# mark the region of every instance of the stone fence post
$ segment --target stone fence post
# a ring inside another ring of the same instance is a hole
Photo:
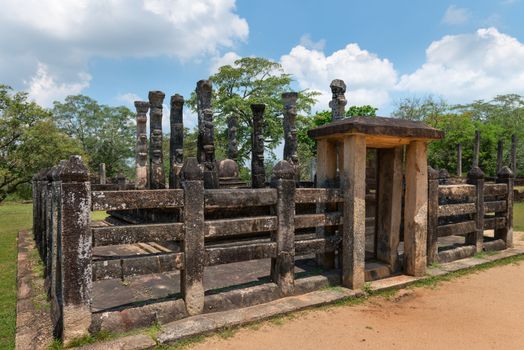
[[[39,211],[39,203],[38,196],[39,198],[38,187],[38,178],[39,172],[32,177],[31,186],[32,184],[32,212],[33,216],[32,220],[33,224],[32,226],[33,236],[38,249],[38,226],[37,224],[39,219],[38,215]]]
[[[190,156],[185,162],[182,169],[184,196],[184,213],[185,235],[182,248],[184,253],[185,262],[185,266],[181,273],[181,289],[185,303],[187,312],[190,316],[202,313],[204,308],[204,294],[203,279],[205,250],[204,243],[204,185],[203,172],[196,158]]]
[[[468,184],[476,186],[476,199],[475,203],[476,207],[475,220],[476,224],[476,228],[475,232],[466,235],[465,243],[468,245],[476,245],[476,252],[481,252],[483,248],[484,217],[484,178],[485,176],[482,170],[477,166],[473,166],[468,173]]]
[[[439,181],[439,172],[428,165],[428,221],[427,244],[427,264],[429,265],[438,261],[438,233],[437,231],[438,223],[439,189],[438,191]]]
[[[92,259],[92,238],[90,226],[91,194],[88,169],[83,163],[80,156],[73,156],[67,161],[62,163],[56,170],[53,177],[60,192],[57,201],[57,261],[59,272],[56,288],[59,303],[58,307],[62,322],[58,332],[66,346],[74,339],[88,335],[91,322]]]
[[[117,176],[117,186],[119,191],[125,190],[126,188],[126,177],[121,173],[120,172]]]
[[[52,287],[54,272],[57,270],[52,267],[54,262],[56,265],[56,244],[57,240],[56,236],[57,228],[57,217],[56,215],[58,211],[57,202],[57,198],[61,198],[55,193],[56,191],[54,184],[54,175],[59,168],[60,167],[56,166],[48,169],[46,173],[45,198],[45,228],[46,226],[45,235],[45,244],[44,259],[43,259],[45,270],[45,286],[50,296],[52,296],[53,286]]]
[[[503,183],[507,184],[507,191],[508,189],[506,200],[506,212],[499,215],[505,216],[506,220],[506,224],[504,228],[498,229],[495,230],[495,238],[504,240],[507,249],[513,247],[513,211],[514,189],[514,174],[509,167],[503,166],[497,176],[496,183]]]
[[[44,208],[45,206],[44,222],[45,228],[43,240],[44,250],[43,260],[45,269],[46,283],[46,287],[49,287],[50,279],[52,273],[51,268],[52,243],[53,244],[52,238],[53,222],[53,207],[55,203],[53,203],[53,180],[52,176],[53,172],[56,168],[53,167],[48,169],[48,170],[44,175],[44,179],[45,183],[44,188]]]
[[[45,261],[46,248],[47,216],[46,217],[47,211],[46,207],[47,195],[47,173],[50,169],[44,169],[39,179],[40,208],[40,218],[39,222],[40,230],[40,241],[39,239],[40,247],[40,253],[43,261]]]
[[[44,175],[47,170],[42,168],[34,177],[33,186],[33,221],[33,233],[36,245],[40,255],[43,260],[44,254],[43,250],[44,220],[45,219],[44,212],[44,202],[45,196],[44,187],[48,181],[44,179]]]
[[[294,220],[295,216],[295,188],[296,188],[294,167],[288,162],[284,160],[277,163],[273,170],[273,175],[271,181],[271,187],[276,188],[277,192],[277,196],[276,213],[278,222],[277,229],[272,235],[272,241],[276,242],[277,248],[276,258],[272,258],[271,265],[271,275],[272,279],[279,287],[282,296],[292,295],[294,292],[294,264],[295,248],[294,244],[295,234]]]
[[[49,272],[46,278],[46,285],[48,292],[51,305],[51,316],[54,334],[58,337],[62,335],[62,309],[60,302],[62,299],[62,276],[61,261],[62,257],[61,252],[61,234],[62,230],[61,221],[61,214],[62,184],[59,175],[67,162],[66,160],[61,160],[58,166],[54,167],[50,170],[49,176],[51,188],[49,195],[50,199],[49,221],[51,225],[50,233],[47,256],[47,265]]]

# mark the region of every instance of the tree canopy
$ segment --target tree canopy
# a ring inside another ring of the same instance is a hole
[[[66,159],[73,154],[86,155],[82,150],[79,144],[57,128],[54,123],[50,112],[33,102],[28,101],[27,93],[21,92],[15,92],[8,86],[0,85],[0,202],[9,195],[19,190],[21,186],[27,186],[30,182],[33,175],[41,169],[55,165],[62,159]]]
[[[316,155],[316,142],[307,135],[308,130],[315,128],[328,123],[332,121],[332,115],[331,111],[324,110],[316,113],[310,116],[297,116],[297,129],[298,153],[301,175],[302,178],[308,178],[311,171],[311,161]],[[350,106],[346,112],[346,118],[361,116],[364,117],[375,117],[378,108],[368,105],[363,105],[361,106]]]
[[[282,115],[283,107],[280,94],[291,90],[292,77],[284,73],[282,67],[278,63],[262,58],[245,57],[235,61],[233,65],[221,66],[218,72],[210,77],[213,84],[213,103],[215,127],[215,146],[217,150],[217,158],[224,158],[227,147],[227,118],[235,115],[238,119],[238,126],[237,133],[239,152],[239,162],[242,166],[250,156],[251,149],[252,112],[249,106],[253,103],[262,103],[266,104],[265,117],[265,149],[271,152],[281,141],[283,137],[283,130]],[[305,90],[298,93],[297,108],[298,113],[309,113],[311,108],[315,101],[317,93]],[[194,111],[196,107],[196,97],[193,93],[189,102]]]
[[[134,156],[134,151],[136,140],[135,114],[129,109],[123,106],[115,107],[100,104],[92,98],[80,95],[66,97],[65,102],[55,102],[52,111],[53,116],[59,128],[72,138],[78,140],[84,152],[89,155],[88,165],[92,172],[96,172],[100,163],[105,163],[108,177],[114,176],[121,172],[129,176],[134,176],[129,162]]]
[[[503,163],[509,165],[511,137],[514,133],[519,141],[517,145],[517,174],[522,174],[524,170],[524,149],[522,140],[524,140],[524,97],[513,94],[497,96],[489,101],[479,100],[469,104],[451,105],[442,99],[436,99],[430,96],[425,98],[408,98],[400,101],[392,115],[401,118],[415,120],[420,120],[445,132],[445,137],[441,140],[430,143],[428,151],[429,163],[434,167],[446,169],[452,173],[456,173],[457,153],[456,149],[459,142],[462,146],[463,164],[463,171],[467,171],[472,162],[475,131],[479,131],[481,135],[481,142],[479,160],[479,165],[486,174],[494,176],[496,171],[497,144],[499,139],[504,141]]]

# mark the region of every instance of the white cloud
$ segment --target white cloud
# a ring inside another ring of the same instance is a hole
[[[73,1],[51,0],[3,0],[0,15],[0,66],[0,81],[22,89],[25,82],[41,79],[39,62],[46,66],[46,78],[54,82],[49,88],[84,85],[86,80],[78,75],[87,73],[89,61],[94,57],[124,58],[129,57],[154,57],[162,55],[183,60],[209,55],[217,55],[222,48],[233,47],[236,42],[246,40],[249,32],[247,21],[235,13],[235,0],[81,0]],[[47,92],[50,99],[53,94],[51,90]],[[55,95],[60,96],[60,88]]]
[[[241,58],[237,53],[233,52],[228,52],[221,56],[217,56],[213,58],[211,63],[210,72],[211,75],[217,73],[220,67],[227,65],[233,65],[235,61]]]
[[[345,80],[347,87],[346,97],[349,105],[358,105],[369,104],[380,108],[389,102],[390,98],[389,93],[394,87],[397,81],[397,74],[391,62],[376,55],[360,48],[358,44],[352,43],[328,56],[323,51],[308,49],[300,45],[293,48],[290,53],[281,57],[280,61],[286,73],[292,74],[297,81],[301,89],[309,89],[321,92],[316,109],[328,109],[328,103],[331,98],[331,93],[329,87],[331,81],[335,78]]]
[[[126,93],[119,95],[115,98],[120,101],[121,101],[127,105],[130,106],[134,106],[134,102],[143,100],[137,94],[133,93]]]
[[[57,83],[52,75],[48,72],[48,68],[45,64],[39,63],[38,64],[37,72],[28,83],[29,87],[28,92],[31,99],[44,106],[51,106],[53,101],[62,99],[69,95],[79,94],[83,89],[89,86],[89,81],[91,80],[91,76],[86,73],[79,73],[77,82],[71,83]]]
[[[300,39],[299,45],[300,45],[306,48],[316,50],[322,51],[324,48],[326,43],[325,39],[321,39],[318,41],[313,41],[310,35],[311,34],[304,34]]]
[[[456,35],[450,35],[432,43],[426,51],[426,62],[412,74],[403,75],[397,87],[398,90],[414,93],[432,93],[443,96],[453,102],[467,102],[479,99],[489,99],[498,94],[513,93],[524,94],[524,44],[513,37],[500,33],[496,28],[478,29],[475,33]]]
[[[454,5],[450,5],[447,9],[442,20],[442,23],[450,25],[458,25],[466,23],[470,19],[471,15],[469,10],[465,8],[461,8]]]

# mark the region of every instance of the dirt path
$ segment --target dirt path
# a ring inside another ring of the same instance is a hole
[[[292,320],[285,320],[282,325],[266,324],[257,329],[249,328],[240,329],[232,338],[224,339],[214,336],[190,349],[301,349],[489,349],[524,349],[524,262],[490,269],[440,284],[436,289],[418,288],[398,300],[376,297],[361,305],[351,307],[347,306],[323,310],[310,311]]]

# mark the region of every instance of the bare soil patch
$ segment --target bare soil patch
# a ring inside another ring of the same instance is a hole
[[[498,267],[469,275],[439,284],[437,288],[417,288],[413,290],[401,291],[391,298],[375,297],[360,305],[309,311],[292,319],[276,322],[265,323],[258,328],[253,326],[242,329],[227,338],[214,336],[196,345],[191,349],[389,349],[522,349],[524,342],[523,324],[524,320],[524,263]]]

